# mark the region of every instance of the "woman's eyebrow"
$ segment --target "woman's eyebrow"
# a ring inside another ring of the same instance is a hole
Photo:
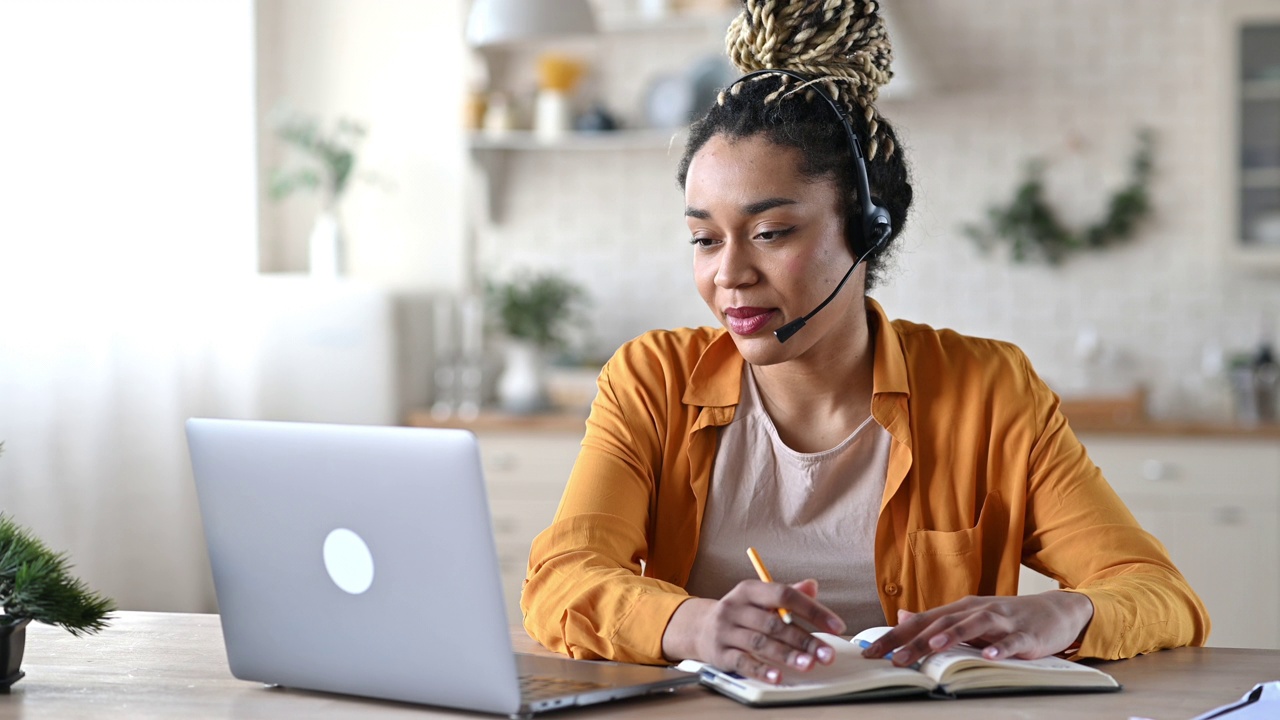
[[[743,213],[748,216],[753,216],[764,212],[773,208],[786,205],[795,204],[795,200],[779,197],[775,197],[751,203],[743,207]]]
[[[742,211],[745,216],[754,216],[776,207],[793,204],[798,202],[789,198],[775,197],[754,202],[743,206]],[[707,210],[691,207],[686,207],[685,216],[703,220],[710,219],[711,215]]]

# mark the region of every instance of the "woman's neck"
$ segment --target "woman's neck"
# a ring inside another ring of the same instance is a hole
[[[789,361],[767,366],[753,366],[753,373],[765,408],[784,442],[798,452],[819,452],[835,446],[849,436],[869,415],[873,384],[874,358],[874,336],[866,313],[863,309],[846,332],[830,333],[802,355]]]

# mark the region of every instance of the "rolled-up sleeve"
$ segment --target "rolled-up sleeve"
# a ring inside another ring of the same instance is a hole
[[[1022,359],[1032,382],[1035,410],[1043,430],[1032,449],[1024,564],[1058,581],[1064,589],[1086,595],[1094,605],[1094,614],[1077,651],[1079,657],[1118,659],[1172,647],[1205,644],[1210,630],[1210,619],[1202,602],[1172,562],[1163,544],[1143,529],[1089,457],[1059,409],[1058,399],[1030,370]]]
[[[649,527],[654,518],[657,479],[661,470],[663,408],[653,406],[664,402],[660,394],[646,395],[638,383],[622,382],[622,393],[614,389],[614,374],[620,372],[616,357],[602,370],[583,443],[553,523],[534,540],[521,600],[525,629],[546,647],[573,657],[657,664],[664,662],[660,640],[671,616],[688,595],[677,585],[642,575],[649,550]]]

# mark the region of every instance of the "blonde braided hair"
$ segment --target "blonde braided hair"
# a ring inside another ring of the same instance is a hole
[[[852,115],[860,115],[866,120],[868,130],[865,151],[868,160],[875,159],[881,146],[887,159],[895,153],[894,140],[880,129],[882,118],[874,105],[880,87],[891,79],[891,47],[876,0],[743,0],[744,9],[731,23],[726,36],[726,49],[734,65],[744,73],[777,68],[791,70],[811,78],[804,84],[780,73],[781,87],[765,98],[765,103],[771,103],[805,90],[810,85],[821,84],[826,93]],[[728,91],[737,94],[743,83],[737,83]],[[717,102],[723,106],[726,94],[721,91]]]

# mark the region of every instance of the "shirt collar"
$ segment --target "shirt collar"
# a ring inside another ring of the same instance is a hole
[[[868,311],[868,319],[876,336],[873,376],[873,394],[878,396],[884,394],[896,394],[910,395],[906,360],[901,339],[897,330],[877,301],[869,297],[865,299]]]
[[[720,329],[701,355],[693,371],[682,400],[687,404],[698,407],[725,407],[738,405],[744,361],[726,330]]]
[[[702,353],[694,369],[683,397],[685,404],[698,407],[724,407],[735,406],[739,403],[744,362],[727,331],[721,329]],[[875,351],[873,375],[873,394],[877,396],[884,394],[898,394],[909,395],[906,361],[898,333],[877,301],[867,296],[866,305],[870,328],[875,336]]]

